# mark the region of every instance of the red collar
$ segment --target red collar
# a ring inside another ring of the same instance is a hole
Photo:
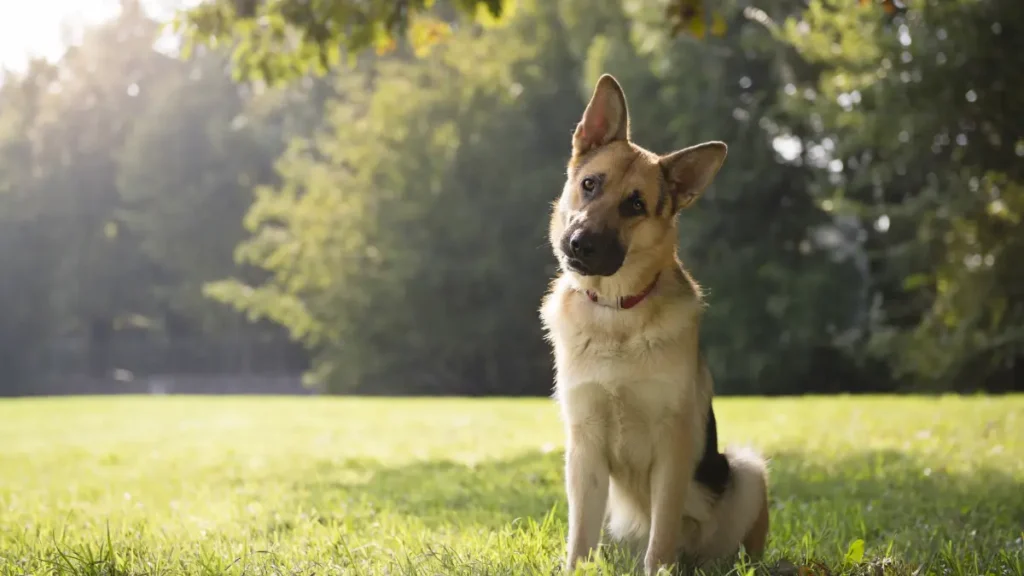
[[[639,294],[618,298],[616,302],[612,307],[616,307],[620,309],[629,309],[637,305],[641,302],[652,292],[656,285],[660,276],[660,271],[648,286]],[[585,293],[590,300],[595,303],[601,304],[599,297],[595,292],[588,290]]]

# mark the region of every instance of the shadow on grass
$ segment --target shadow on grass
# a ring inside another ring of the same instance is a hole
[[[531,518],[539,521],[564,499],[562,479],[562,453],[531,452],[509,460],[483,462],[475,466],[449,461],[427,461],[395,468],[383,467],[376,462],[364,460],[342,462],[334,465],[320,464],[317,468],[315,479],[300,486],[298,491],[307,495],[306,505],[315,506],[323,514],[330,514],[332,503],[354,512],[367,509],[417,518],[427,526],[435,528],[445,524],[472,525],[496,529],[517,518]],[[362,477],[356,481],[349,480],[354,476]]]
[[[817,459],[802,453],[788,452],[771,454],[772,529],[771,556],[799,562],[817,558],[833,564],[842,560],[851,542],[862,539],[869,559],[891,554],[912,562],[967,563],[969,572],[984,571],[986,566],[1024,565],[1024,549],[1020,540],[1024,526],[1024,489],[1009,473],[981,466],[966,473],[947,472],[941,462],[927,463],[898,451],[863,451],[842,456]],[[562,480],[562,452],[545,453],[533,452],[508,460],[484,462],[474,466],[444,461],[429,461],[388,469],[368,460],[319,465],[314,476],[297,488],[307,498],[304,503],[338,519],[386,512],[420,520],[429,530],[452,526],[496,530],[515,520],[530,518],[540,523],[553,510],[563,534],[566,508]]]

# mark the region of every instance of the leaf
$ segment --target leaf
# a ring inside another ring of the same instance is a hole
[[[508,22],[515,12],[515,1],[505,0],[506,1],[495,3],[480,3],[476,5],[474,19],[479,25],[485,29],[491,29],[499,27]]]
[[[372,43],[378,55],[383,55],[394,51],[397,47],[397,40],[382,24],[378,23],[373,26],[371,30],[372,38]]]
[[[431,47],[446,40],[451,37],[452,31],[449,25],[445,22],[432,18],[417,18],[413,22],[408,33],[409,40],[413,47],[416,57],[424,57],[429,51]]]
[[[375,44],[376,50],[377,55],[384,55],[393,51],[396,49],[397,45],[396,41],[392,38],[388,38],[380,41]]]
[[[865,551],[865,545],[863,539],[856,539],[850,545],[845,556],[845,561],[848,563],[858,563],[863,560]]]
[[[675,32],[684,32],[698,39],[703,39],[707,32],[707,21],[705,9],[705,0],[678,0],[677,4],[669,6],[670,18],[677,20],[673,27]],[[727,30],[727,24],[723,14],[714,10],[711,14],[711,26],[710,33],[716,36],[724,36]]]
[[[930,276],[923,274],[914,274],[904,279],[903,284],[904,289],[909,291],[919,289],[928,285],[930,280]]]
[[[712,15],[712,22],[711,33],[716,36],[724,36],[727,31],[727,24],[725,19],[720,12],[714,12]]]

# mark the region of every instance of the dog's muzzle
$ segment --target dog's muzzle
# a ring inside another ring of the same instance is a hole
[[[566,260],[568,267],[577,273],[586,276],[610,276],[616,273],[621,267],[625,259],[625,251],[621,244],[615,231],[606,229],[598,232],[581,227],[575,229],[571,229],[563,236],[561,248]]]

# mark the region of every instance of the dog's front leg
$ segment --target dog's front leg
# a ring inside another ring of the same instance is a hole
[[[569,531],[566,569],[572,570],[578,561],[590,555],[599,543],[609,491],[609,470],[598,440],[594,436],[574,431],[570,433],[566,457],[566,485],[569,510]]]
[[[685,421],[677,416],[667,432],[656,445],[651,473],[651,529],[645,561],[645,574],[655,574],[660,568],[673,564],[678,560],[681,549],[685,502],[691,479],[690,474],[693,446]]]

